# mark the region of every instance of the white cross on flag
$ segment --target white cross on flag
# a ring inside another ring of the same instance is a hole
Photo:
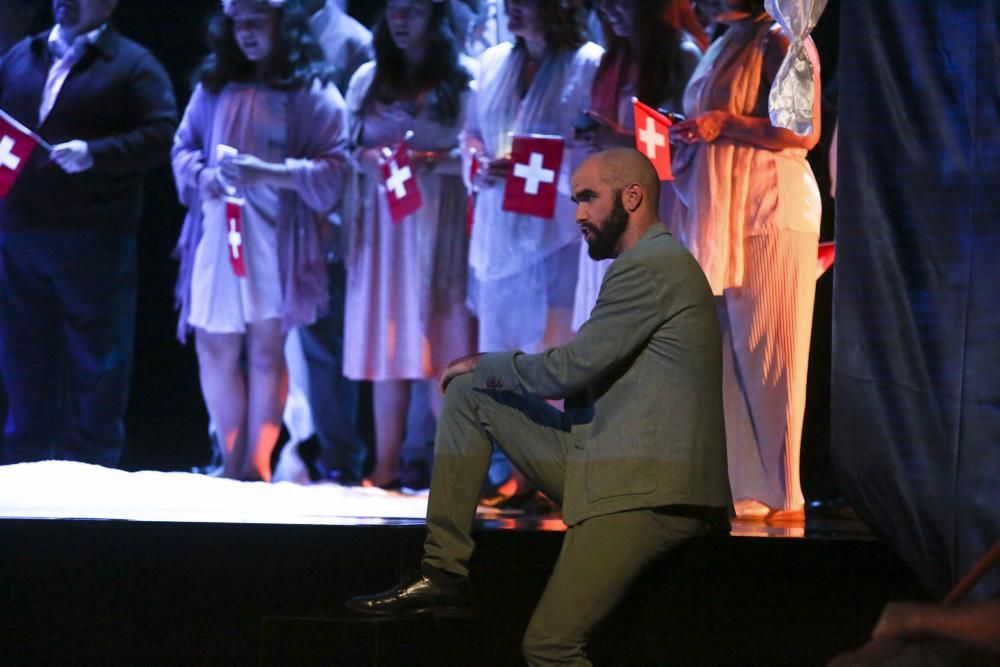
[[[672,123],[668,118],[635,98],[633,99],[635,124],[636,144],[637,149],[649,158],[655,167],[661,181],[673,180],[671,168],[671,158],[668,129]]]
[[[381,166],[389,211],[393,222],[397,224],[420,209],[422,205],[422,196],[411,161],[408,144],[403,140]]]
[[[224,198],[225,204],[225,211],[228,252],[230,263],[234,274],[242,278],[246,276],[245,251],[242,233],[242,209],[244,202],[242,198],[227,196]]]
[[[16,180],[18,175],[23,168],[37,143],[36,139],[30,131],[0,109],[0,197],[6,196]]]
[[[514,135],[511,152],[512,169],[507,177],[502,208],[507,211],[545,218],[551,218],[554,214],[559,176],[563,157],[565,143],[562,137],[545,135]]]

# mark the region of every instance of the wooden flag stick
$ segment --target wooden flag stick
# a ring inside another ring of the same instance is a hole
[[[0,110],[0,115],[10,124],[25,134],[29,135],[35,140],[36,144],[42,147],[49,152],[53,151],[53,146],[36,133],[25,126],[16,119],[1,109]]]
[[[966,595],[985,573],[989,571],[997,562],[1000,557],[1000,541],[998,541],[973,567],[953,588],[945,597],[942,601],[942,605],[947,606],[956,602]]]

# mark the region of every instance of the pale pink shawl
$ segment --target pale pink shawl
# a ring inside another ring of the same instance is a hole
[[[346,106],[335,86],[314,81],[311,85],[289,91],[287,141],[290,155],[285,162],[294,182],[294,189],[283,189],[279,196],[279,217],[276,223],[283,306],[281,322],[283,331],[313,322],[328,311],[329,303],[326,263],[320,238],[320,227],[340,202],[347,170],[347,129]],[[179,198],[188,209],[174,253],[180,264],[174,302],[179,312],[177,336],[183,343],[190,329],[188,322],[193,257],[202,233],[202,218],[196,178],[201,168],[215,163],[214,123],[219,97],[199,85],[192,96],[176,135],[172,152],[172,165]]]

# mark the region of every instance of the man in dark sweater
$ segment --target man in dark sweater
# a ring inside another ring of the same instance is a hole
[[[117,466],[124,442],[123,420],[130,376],[137,281],[137,228],[141,216],[143,171],[167,160],[178,115],[167,73],[148,51],[117,33],[108,23],[118,0],[52,0],[56,24],[52,30],[19,42],[0,60],[0,107],[54,146],[51,152],[36,148],[7,196],[0,200],[0,367],[9,402],[2,463],[56,458]]]

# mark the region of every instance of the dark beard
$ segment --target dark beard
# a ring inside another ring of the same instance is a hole
[[[601,228],[590,227],[591,237],[588,241],[588,256],[594,260],[602,260],[614,257],[616,248],[627,227],[628,219],[628,214],[622,203],[620,192],[615,192],[613,199],[613,209],[604,221]]]

